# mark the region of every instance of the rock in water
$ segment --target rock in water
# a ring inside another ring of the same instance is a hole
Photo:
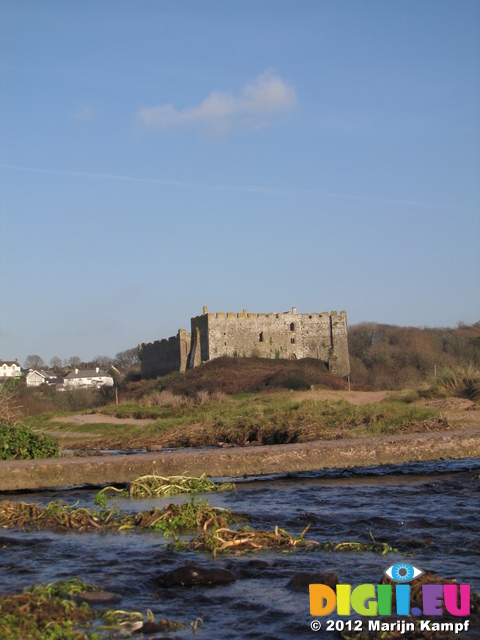
[[[309,584],[324,584],[334,589],[336,584],[338,584],[338,575],[335,573],[311,572],[299,572],[301,573],[294,574],[287,584],[287,588],[297,592],[309,592]]]
[[[225,569],[219,568],[207,568],[195,566],[183,566],[166,573],[159,580],[160,584],[168,588],[174,586],[184,586],[207,585],[223,584],[235,581],[236,577],[233,573]]]

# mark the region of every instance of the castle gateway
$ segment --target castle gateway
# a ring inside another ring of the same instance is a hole
[[[237,357],[256,357],[289,359],[314,358],[325,362],[331,372],[346,377],[350,371],[347,335],[346,311],[327,313],[297,314],[294,306],[291,312],[262,314],[249,313],[245,310],[241,313],[209,313],[207,307],[203,307],[203,314],[191,319],[191,334],[180,328],[177,335],[167,339],[139,345],[142,378],[150,378],[196,367],[202,363],[222,356]]]

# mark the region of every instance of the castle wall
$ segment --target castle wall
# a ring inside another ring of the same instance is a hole
[[[297,314],[294,307],[291,312],[262,314],[249,313],[245,310],[240,313],[209,313],[205,306],[202,314],[191,319],[191,334],[181,329],[177,336],[139,346],[142,378],[148,378],[193,368],[204,362],[223,356],[234,357],[256,357],[290,359],[314,358],[325,362],[333,373],[344,377],[350,373],[347,333],[346,311],[327,313]]]
[[[346,312],[341,310],[340,315],[333,311],[330,317],[332,341],[332,352],[329,364],[331,372],[337,375],[346,376],[350,374],[350,366],[348,346],[347,327]]]
[[[206,313],[206,307],[204,307],[204,314],[191,319],[191,330],[192,342],[190,354],[188,359],[187,368],[193,368],[200,365],[203,362],[209,360],[209,343],[208,320],[208,316]]]
[[[192,319],[192,336],[195,336],[188,366],[192,368],[202,362],[224,356],[235,357],[254,357],[296,359],[309,357],[321,360],[329,364],[330,369],[339,375],[348,375],[349,371],[348,349],[346,329],[346,312],[328,314],[330,313],[297,314],[295,307],[292,312],[263,314],[241,313],[209,313],[204,306],[204,314]]]
[[[139,356],[141,363],[141,374],[142,378],[151,378],[167,374],[176,371],[185,372],[187,365],[187,361],[191,345],[191,336],[186,331],[181,329],[176,336],[150,343],[142,343],[139,347]]]

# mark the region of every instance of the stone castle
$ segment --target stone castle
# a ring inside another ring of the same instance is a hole
[[[262,314],[249,313],[245,310],[241,313],[209,313],[207,307],[203,307],[203,314],[191,319],[191,334],[180,328],[176,336],[150,343],[139,344],[142,378],[151,378],[177,371],[183,372],[205,362],[222,356],[237,357],[256,357],[289,359],[314,358],[323,361],[332,373],[342,376],[349,376],[350,368],[347,335],[346,311],[327,313],[297,314],[294,306],[291,312]]]

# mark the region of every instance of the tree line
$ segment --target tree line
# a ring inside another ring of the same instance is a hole
[[[351,369],[351,381],[355,384],[376,389],[397,389],[417,386],[432,379],[444,369],[459,367],[469,367],[480,372],[480,322],[470,325],[461,323],[455,328],[420,328],[371,323],[362,323],[348,327],[348,339]]]
[[[140,361],[138,355],[138,349],[135,347],[117,353],[114,358],[104,355],[95,356],[91,361],[85,361],[78,356],[72,356],[66,359],[62,359],[57,356],[53,356],[48,363],[51,369],[58,372],[68,369],[78,368],[81,369],[91,369],[97,367],[107,369],[113,366],[122,371],[129,371],[140,367]],[[31,354],[25,359],[24,368],[37,370],[46,368],[47,364],[42,357],[36,354]]]

